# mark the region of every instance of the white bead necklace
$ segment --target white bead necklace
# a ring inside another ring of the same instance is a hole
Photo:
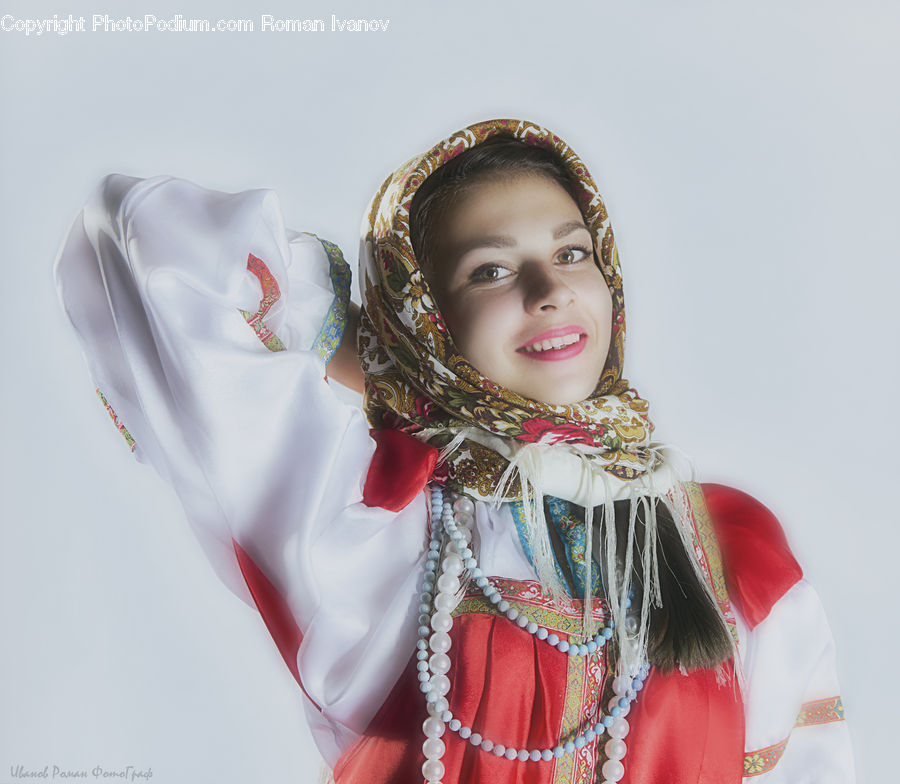
[[[416,659],[421,691],[425,694],[429,716],[422,725],[426,739],[422,746],[425,759],[422,769],[427,784],[443,784],[444,766],[441,760],[447,748],[441,738],[447,728],[482,750],[510,760],[539,762],[556,759],[582,748],[607,732],[609,736],[604,748],[607,758],[601,769],[605,784],[616,784],[624,775],[623,759],[627,750],[624,740],[630,728],[625,717],[649,673],[647,664],[635,674],[616,677],[612,683],[614,695],[608,705],[609,713],[575,737],[552,748],[534,749],[518,749],[495,742],[465,726],[452,715],[446,696],[451,686],[448,676],[451,662],[447,652],[451,646],[452,610],[456,605],[456,595],[461,586],[459,577],[465,568],[486,597],[501,613],[531,634],[571,656],[588,656],[599,650],[612,635],[612,624],[604,628],[586,644],[570,643],[538,625],[509,605],[478,567],[472,550],[468,546],[474,521],[474,504],[470,499],[458,496],[453,504],[445,500],[442,488],[432,484],[432,527],[422,592],[420,596],[418,637]],[[443,549],[444,555],[438,576],[438,564]]]

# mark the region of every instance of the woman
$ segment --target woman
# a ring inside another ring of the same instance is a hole
[[[408,162],[384,182],[364,218],[358,348],[366,385],[366,414],[339,401],[324,379],[326,368],[353,385],[352,341],[346,339],[348,274],[338,249],[326,241],[285,229],[273,193],[219,194],[170,178],[107,177],[62,249],[57,274],[64,302],[85,344],[95,381],[135,448],[174,485],[215,567],[233,589],[257,606],[302,691],[315,738],[337,781],[531,781],[726,782],[764,773],[772,781],[851,781],[852,767],[825,618],[769,511],[738,491],[686,482],[669,450],[651,441],[647,406],[621,377],[625,322],[618,259],[606,209],[585,166],[559,137],[528,122],[498,119],[468,127]],[[459,596],[458,579],[469,576],[468,591]]]

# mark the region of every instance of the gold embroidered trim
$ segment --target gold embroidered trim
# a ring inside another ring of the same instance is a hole
[[[844,709],[840,695],[831,698],[805,703],[801,708],[795,726],[807,726],[834,722],[844,720],[845,716]]]
[[[805,726],[811,726],[845,720],[845,716],[842,701],[839,695],[821,700],[804,703],[801,707],[794,728]],[[744,760],[744,777],[750,777],[760,775],[773,769],[782,757],[791,734],[780,742],[759,750],[746,753]]]
[[[561,724],[561,738],[566,738],[576,735],[580,724],[585,677],[583,661],[575,661],[583,657],[569,657],[567,664],[567,679],[563,713]],[[575,778],[576,764],[574,755],[567,754],[557,760],[554,766],[553,784],[578,784],[579,779]]]
[[[749,777],[763,774],[773,769],[782,756],[787,744],[788,738],[784,738],[781,742],[757,751],[745,754],[744,763],[744,777]]]
[[[493,577],[492,581],[510,605],[536,623],[552,632],[567,636],[578,636],[582,630],[583,613],[581,600],[570,597],[563,607],[557,606],[543,591],[540,583],[533,580],[515,580]],[[452,612],[453,617],[468,613],[503,615],[485,598],[478,588],[470,588],[466,595]],[[609,621],[605,600],[599,599],[592,604],[593,617],[603,625]]]
[[[698,558],[706,573],[714,595],[733,639],[738,642],[737,623],[727,591],[721,555],[705,501],[701,485],[695,482],[684,482],[684,488],[690,501],[693,524],[696,535],[696,543],[699,547]]]

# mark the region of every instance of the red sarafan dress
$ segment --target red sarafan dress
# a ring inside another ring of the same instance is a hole
[[[295,679],[316,743],[338,784],[415,784],[422,781],[424,701],[416,675],[415,650],[418,608],[429,534],[428,483],[436,466],[436,449],[398,431],[371,432],[360,406],[326,380],[326,365],[344,333],[350,273],[336,246],[311,234],[286,229],[276,195],[264,189],[226,195],[169,176],[139,179],[113,174],[102,181],[77,217],[60,252],[56,275],[63,302],[82,343],[95,385],[134,456],[151,464],[176,491],[217,575],[240,597],[257,609]],[[726,784],[756,777],[769,784],[846,784],[854,780],[851,750],[836,679],[833,642],[820,602],[791,554],[777,520],[763,505],[740,491],[717,485],[688,484],[694,553],[736,640],[739,654],[719,675],[710,670],[662,674],[652,669],[630,710],[624,781],[630,784]],[[568,656],[517,626],[471,588],[453,612],[449,703],[454,715],[473,732],[513,748],[551,748],[597,718],[608,702],[615,647],[593,657]],[[580,630],[582,604],[550,601],[524,551],[510,504],[492,505],[475,503],[479,565],[511,605],[560,637]],[[548,763],[503,759],[447,731],[444,782],[587,784],[598,781],[604,738]],[[608,610],[599,600],[594,613],[603,620]]]

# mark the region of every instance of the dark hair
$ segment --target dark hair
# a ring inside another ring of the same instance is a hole
[[[731,637],[712,598],[702,585],[684,547],[676,524],[666,506],[660,502],[656,508],[660,587],[662,607],[650,607],[648,654],[650,663],[664,673],[680,667],[685,669],[714,668],[732,656]],[[618,564],[623,564],[629,529],[630,500],[614,501]],[[598,564],[604,564],[601,550],[604,533],[603,507],[596,507],[594,513],[593,557]],[[556,526],[548,525],[553,548],[572,592],[577,596]],[[635,553],[642,551],[645,532],[644,504],[638,503],[635,527]],[[643,565],[636,553],[632,574],[636,597],[642,594],[644,582]]]
[[[560,156],[551,148],[526,143],[507,133],[501,132],[456,156],[433,172],[418,188],[411,202],[409,220],[411,244],[420,267],[425,268],[429,263],[435,240],[434,232],[442,214],[468,187],[492,175],[511,177],[525,175],[537,175],[546,177],[561,185],[579,205],[579,187],[577,181]]]

